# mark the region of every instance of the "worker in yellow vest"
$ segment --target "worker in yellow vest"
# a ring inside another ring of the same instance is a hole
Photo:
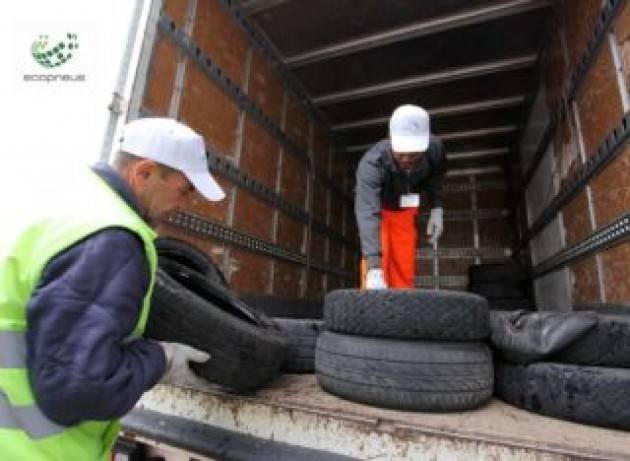
[[[224,193],[209,172],[203,139],[191,129],[171,119],[153,118],[133,121],[124,127],[118,153],[110,166],[104,163],[62,176],[50,174],[44,181],[32,181],[25,193],[0,192],[0,209],[7,213],[0,232],[0,458],[13,461],[103,461],[109,458],[119,427],[118,419],[132,408],[143,393],[159,381],[187,368],[189,361],[204,362],[210,355],[181,344],[155,342],[141,337],[148,316],[158,257],[153,242],[156,235],[150,226],[156,219],[178,207],[184,199],[196,189],[206,199],[216,201],[224,198]]]

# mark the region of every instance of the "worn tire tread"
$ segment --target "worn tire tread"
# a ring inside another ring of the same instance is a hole
[[[598,323],[584,335],[550,358],[551,361],[588,366],[599,366],[625,368],[630,368],[630,315],[620,315],[598,314]]]
[[[345,289],[331,292],[325,297],[324,314],[326,329],[336,332],[361,336],[407,339],[463,340],[467,341],[483,339],[489,335],[489,313],[487,301],[482,297],[469,293],[446,290],[367,290]]]
[[[524,366],[510,364],[506,362],[498,362],[496,366],[496,392],[499,397],[509,403],[530,411],[548,416],[586,424],[626,430],[630,430],[630,370],[619,368],[593,367],[547,362],[540,362]]]

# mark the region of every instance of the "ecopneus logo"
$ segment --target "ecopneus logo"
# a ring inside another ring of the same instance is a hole
[[[64,64],[70,60],[79,48],[79,44],[77,34],[73,33],[67,33],[64,39],[60,40],[51,41],[49,35],[43,34],[39,35],[38,39],[33,42],[31,49],[31,53],[36,62],[46,68],[55,68]]]
[[[78,64],[76,57],[77,52],[79,48],[78,34],[69,32],[64,35],[58,35],[59,38],[52,39],[48,34],[39,34],[36,40],[32,43],[30,51],[33,59],[46,70],[40,68],[40,72],[23,74],[23,82],[67,83],[81,83],[86,81],[86,75],[83,73],[74,73],[79,67],[70,64],[65,72],[59,68],[66,69],[62,66],[72,60],[74,64]]]

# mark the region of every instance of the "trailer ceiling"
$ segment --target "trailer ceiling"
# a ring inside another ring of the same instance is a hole
[[[430,110],[434,132],[443,137],[454,167],[460,162],[468,168],[503,163],[518,136],[528,98],[535,90],[537,56],[553,0],[448,0],[432,1],[378,0],[241,0],[241,7],[267,37],[287,67],[292,70],[332,127],[341,154],[354,159],[374,142],[387,136],[387,120],[394,108],[403,103],[416,103]]]

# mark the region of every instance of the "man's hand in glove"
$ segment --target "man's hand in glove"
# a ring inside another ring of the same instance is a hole
[[[382,269],[378,268],[368,269],[366,280],[366,289],[386,289],[387,287]]]
[[[427,227],[427,235],[430,237],[429,240],[432,244],[437,244],[438,241],[443,231],[443,208],[435,208],[430,211],[430,216]]]
[[[209,360],[211,356],[207,353],[186,345],[178,343],[166,342],[160,342],[166,357],[166,367],[165,372],[160,381],[162,383],[171,383],[177,379],[179,381],[192,374],[188,361],[201,363]]]

